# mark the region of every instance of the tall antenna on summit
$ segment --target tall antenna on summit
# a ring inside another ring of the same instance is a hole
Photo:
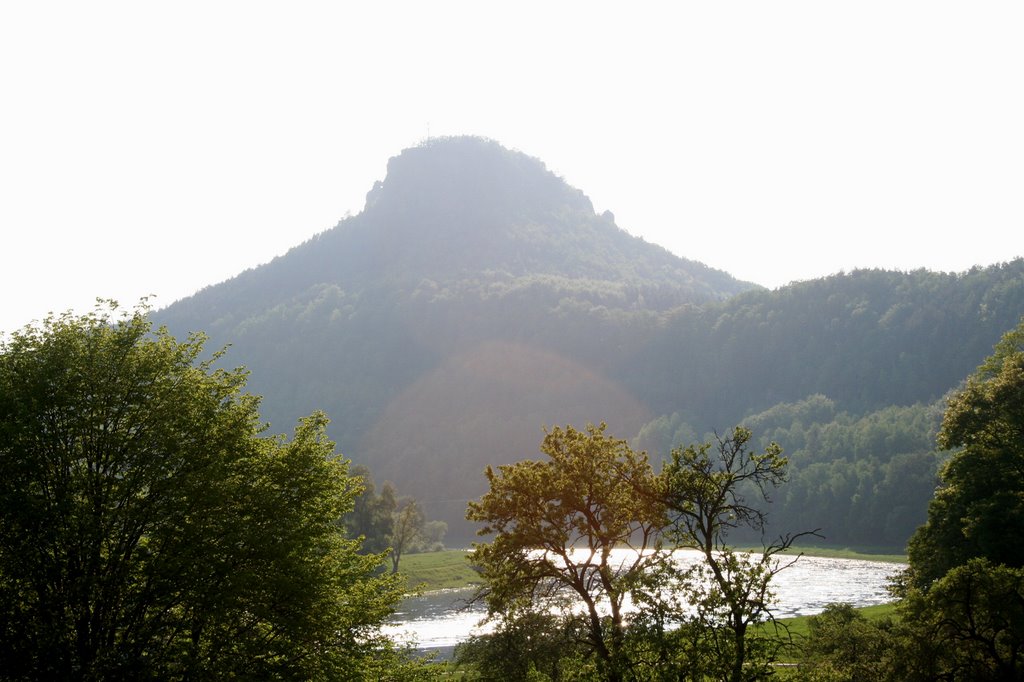
[[[430,123],[428,120],[427,125],[427,132],[426,141],[427,145],[429,145],[431,140],[430,129]]]

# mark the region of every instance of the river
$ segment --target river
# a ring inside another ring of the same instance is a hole
[[[773,588],[778,598],[772,611],[779,618],[820,613],[828,603],[847,602],[857,606],[875,605],[892,601],[887,589],[889,578],[904,568],[903,564],[859,560],[803,556],[796,563],[777,574],[773,581]],[[442,658],[448,656],[455,645],[476,633],[486,632],[478,626],[486,611],[482,604],[466,605],[473,593],[471,589],[437,591],[405,600],[385,632],[400,641],[408,643],[418,649],[437,652]],[[688,557],[682,552],[683,560],[695,560],[696,556]]]

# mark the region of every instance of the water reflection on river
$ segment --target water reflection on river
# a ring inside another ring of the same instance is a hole
[[[773,612],[778,617],[819,614],[828,603],[848,602],[856,606],[866,606],[884,603],[891,600],[886,588],[891,576],[906,566],[901,564],[845,559],[805,557],[777,575],[772,583],[778,599]],[[482,604],[466,605],[473,594],[473,590],[444,590],[406,600],[386,630],[388,634],[426,650],[439,650],[444,656],[457,644],[472,634],[486,632],[478,626],[485,612]]]

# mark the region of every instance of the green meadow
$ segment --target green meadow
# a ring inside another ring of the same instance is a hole
[[[470,587],[482,584],[480,576],[470,565],[467,558],[469,553],[465,550],[456,549],[437,552],[420,553],[403,556],[400,565],[400,573],[407,578],[409,589],[426,591]]]

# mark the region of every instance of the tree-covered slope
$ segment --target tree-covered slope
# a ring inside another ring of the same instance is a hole
[[[479,138],[452,138],[406,150],[389,162],[386,177],[369,192],[365,210],[279,257],[156,313],[178,336],[197,329],[211,334],[211,346],[233,345],[225,361],[251,369],[250,389],[264,396],[262,412],[275,432],[289,431],[298,417],[321,408],[332,418],[331,434],[344,454],[423,501],[427,516],[448,520],[457,539],[466,502],[484,491],[483,468],[534,456],[544,426],[606,421],[615,436],[672,444],[717,429],[722,433],[744,420],[819,395],[830,404],[828,415],[785,425],[796,471],[785,519],[834,496],[828,515],[847,536],[874,532],[854,525],[870,515],[888,539],[905,534],[909,522],[877,507],[859,516],[853,501],[878,490],[897,501],[905,483],[924,490],[938,458],[919,444],[932,433],[916,426],[910,451],[849,446],[860,434],[892,420],[886,410],[934,405],[987,355],[996,341],[1024,315],[1024,260],[962,273],[858,271],[766,291],[632,237],[617,227],[610,214],[596,215],[589,200],[534,159]],[[823,429],[846,436],[816,442]]]
[[[692,420],[723,428],[750,413],[819,393],[836,401],[841,409],[861,413],[889,406],[935,401],[971,373],[1005,331],[1015,326],[1024,313],[1024,258],[1005,264],[958,273],[863,270],[795,284],[772,291],[752,291],[718,304],[684,308],[672,314],[651,344],[638,353],[624,375],[659,413],[685,412]]]
[[[276,259],[161,310],[156,317],[178,335],[197,329],[210,333],[212,345],[232,344],[227,360],[251,369],[250,388],[264,397],[263,412],[275,431],[286,431],[300,415],[322,408],[332,418],[331,433],[347,456],[370,465],[379,480],[390,479],[419,497],[427,484],[443,499],[456,499],[452,513],[458,517],[485,464],[511,460],[536,444],[542,425],[563,420],[607,420],[623,433],[634,431],[649,417],[638,401],[606,376],[639,340],[654,333],[663,314],[679,306],[724,299],[755,287],[721,272],[675,256],[618,228],[610,214],[596,215],[588,198],[546,169],[540,161],[479,138],[451,138],[406,150],[389,162],[387,176],[368,193],[365,210]],[[452,438],[453,433],[467,434],[465,442]]]
[[[663,415],[647,423],[636,438],[636,445],[664,458],[672,446],[705,438],[712,428],[722,432],[739,421],[753,430],[764,445],[773,440],[782,446],[791,463],[789,482],[774,495],[771,517],[773,531],[820,528],[829,542],[900,548],[923,521],[937,482],[937,471],[949,454],[938,450],[935,441],[946,395],[971,373],[1005,331],[1014,327],[1024,314],[1024,259],[1004,264],[960,273],[862,271],[794,285],[772,292],[749,293],[719,304],[676,311],[625,373],[635,390],[646,390],[646,405]]]

